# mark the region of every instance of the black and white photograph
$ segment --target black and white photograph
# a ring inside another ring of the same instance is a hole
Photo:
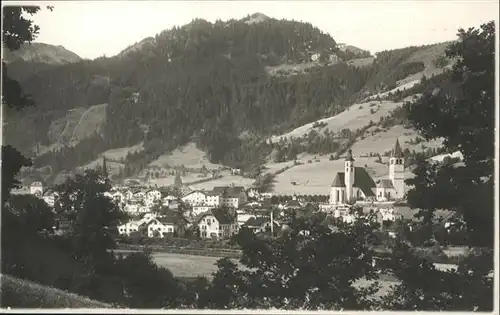
[[[188,1],[2,1],[1,215],[0,312],[77,312],[246,313],[391,312],[499,312],[498,90],[499,0],[472,0]]]

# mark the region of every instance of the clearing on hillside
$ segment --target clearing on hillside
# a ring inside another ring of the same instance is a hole
[[[197,184],[189,185],[190,188],[196,190],[211,190],[215,186],[232,186],[230,185],[238,186],[242,186],[248,189],[252,185],[255,180],[254,179],[246,178],[240,176],[227,174],[223,174],[222,178],[219,178],[209,181]]]
[[[397,139],[398,139],[402,149],[414,150],[417,152],[423,151],[427,148],[437,148],[442,146],[442,140],[438,139],[430,141],[425,141],[418,144],[410,144],[409,142],[415,139],[419,135],[414,129],[407,129],[400,125],[397,125],[377,132],[373,135],[369,134],[373,127],[367,130],[367,136],[363,139],[358,139],[351,148],[354,155],[368,155],[371,153],[378,153],[382,155],[384,153],[392,150]]]
[[[183,165],[188,168],[200,168],[204,165],[208,170],[218,169],[222,167],[222,165],[216,164],[211,163],[208,159],[205,152],[197,148],[195,143],[191,142],[181,147],[176,149],[170,153],[162,155],[156,160],[148,164],[151,166],[167,167],[166,166],[172,167],[179,166]]]
[[[379,121],[381,117],[389,115],[391,111],[403,105],[403,102],[394,102],[385,100],[383,101],[374,101],[354,104],[342,112],[337,115],[322,119],[299,127],[287,133],[280,136],[275,136],[271,138],[272,143],[279,142],[281,137],[291,137],[298,138],[308,134],[313,129],[321,133],[328,129],[333,132],[336,133],[345,128],[349,129],[353,131],[359,128],[369,125],[370,121],[377,122]],[[326,123],[326,126],[321,128],[313,128],[313,124],[318,123]]]
[[[93,133],[100,132],[102,127],[106,120],[106,109],[108,104],[101,104],[92,106],[85,111],[81,116],[74,128],[72,134],[72,141],[80,141],[92,135]]]
[[[107,159],[115,161],[119,161],[127,156],[128,155],[126,154],[139,152],[144,150],[143,142],[140,143],[129,147],[126,147],[107,150],[102,153],[101,152],[101,156],[105,156]]]

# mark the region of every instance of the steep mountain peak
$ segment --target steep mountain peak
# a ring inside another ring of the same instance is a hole
[[[25,44],[18,50],[14,51],[6,50],[4,51],[3,60],[7,63],[13,62],[19,60],[30,62],[35,62],[54,65],[73,63],[80,62],[82,58],[60,45],[57,46],[43,43],[32,43],[30,44]]]
[[[249,24],[260,23],[270,19],[269,17],[262,13],[258,12],[257,12],[243,19],[243,21],[247,24]]]

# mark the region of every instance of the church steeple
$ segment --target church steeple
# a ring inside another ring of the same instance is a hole
[[[348,161],[353,162],[354,160],[352,155],[352,151],[353,150],[349,149],[345,159],[345,161]]]
[[[400,145],[398,139],[396,139],[396,142],[391,154],[392,157],[400,158],[403,157],[403,153]]]

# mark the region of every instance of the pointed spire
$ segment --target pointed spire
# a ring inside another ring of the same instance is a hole
[[[403,153],[400,145],[398,139],[396,139],[396,142],[394,148],[392,152],[392,157],[394,157],[401,158],[403,155]]]
[[[352,155],[352,151],[353,150],[349,149],[345,159],[345,161],[349,161],[353,162],[354,160]]]

